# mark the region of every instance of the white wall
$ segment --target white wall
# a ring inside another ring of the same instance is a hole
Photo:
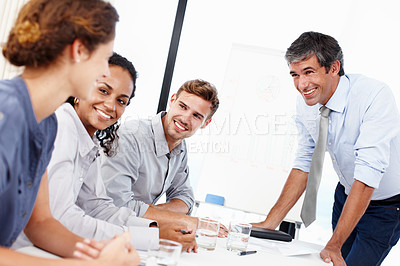
[[[370,0],[339,0],[335,1],[313,0],[303,2],[294,0],[278,1],[252,0],[189,0],[172,83],[171,92],[175,91],[184,81],[195,78],[202,78],[215,84],[220,91],[221,97],[225,100],[226,94],[224,81],[233,44],[241,44],[284,51],[302,32],[312,30],[329,34],[338,40],[344,52],[344,65],[346,73],[360,73],[385,81],[392,89],[399,104],[400,102],[400,90],[397,81],[397,64],[400,60],[400,32],[397,28],[400,24],[397,1],[393,0],[376,1]],[[127,116],[147,116],[155,114],[168,51],[173,22],[177,4],[178,0],[139,1],[117,0],[115,4],[121,13],[120,31],[116,41],[116,49],[133,61],[139,72],[137,98],[129,108]],[[324,171],[324,178],[321,188],[324,193],[320,193],[319,220],[309,234],[304,230],[303,237],[308,240],[323,243],[330,235],[330,211],[334,186],[337,180],[328,158]],[[202,182],[200,173],[203,168],[202,162],[206,153],[191,153],[190,158],[192,184],[196,186]],[[192,137],[191,141],[196,142],[214,138],[203,131]],[[384,264],[389,265],[400,256],[398,247],[390,255]],[[218,118],[218,111],[214,122],[221,124],[226,117]],[[264,208],[266,213],[271,206],[266,206],[264,202],[259,202],[260,208]],[[251,66],[245,66],[242,71],[252,71]]]
[[[10,30],[15,21],[18,14],[19,10],[28,0],[1,0],[0,3],[0,43],[1,45],[6,42]],[[0,79],[4,79],[11,78],[17,74],[20,73],[21,69],[13,66],[7,62],[4,57],[1,53],[0,58]]]

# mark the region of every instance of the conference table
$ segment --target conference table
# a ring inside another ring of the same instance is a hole
[[[323,262],[318,253],[323,247],[319,245],[296,240],[289,242],[285,242],[269,240],[259,239],[251,237],[249,243],[247,250],[257,250],[257,253],[248,255],[240,256],[235,252],[226,250],[226,238],[218,238],[216,249],[212,251],[201,249],[196,253],[182,253],[179,261],[178,266],[198,266],[236,265],[259,265],[302,266],[325,265],[333,265]],[[17,250],[20,252],[40,257],[57,258],[53,255],[35,247],[31,246]],[[140,265],[145,265],[146,251],[138,251],[143,263]]]

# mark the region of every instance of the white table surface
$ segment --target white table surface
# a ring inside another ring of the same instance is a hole
[[[315,250],[315,253],[310,254],[289,256],[263,248],[254,248],[254,245],[249,245],[248,250],[257,250],[257,253],[243,256],[238,256],[236,252],[226,250],[226,239],[218,239],[216,249],[212,251],[201,249],[200,248],[198,253],[183,253],[182,252],[178,266],[216,265],[244,265],[248,266],[259,265],[277,265],[281,266],[285,265],[296,266],[331,265],[323,262],[319,255],[319,251],[324,247],[318,245],[294,240],[291,242],[285,242],[266,240],[257,239],[257,241],[265,241],[269,244],[273,245],[286,246],[289,248],[294,245],[298,247],[303,247]]]
[[[276,246],[284,247],[289,249],[293,247],[302,247],[315,250],[315,253],[303,255],[295,255],[289,256],[276,251],[252,245],[255,241],[250,241],[248,250],[253,249],[257,250],[257,253],[243,256],[238,256],[236,252],[226,250],[226,239],[218,239],[216,249],[213,251],[199,249],[198,253],[182,253],[178,264],[179,266],[216,265],[243,265],[250,266],[257,265],[302,266],[325,265],[333,265],[324,263],[320,257],[318,252],[324,247],[317,245],[295,240],[291,242],[284,242],[265,240],[256,239],[256,241],[266,241],[266,246]],[[18,249],[19,252],[41,257],[55,258],[57,257],[40,249],[32,246]],[[142,251],[140,255],[144,255]]]

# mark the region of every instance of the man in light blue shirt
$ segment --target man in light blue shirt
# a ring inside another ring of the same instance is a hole
[[[190,185],[187,152],[185,139],[192,136],[200,128],[204,128],[211,122],[213,114],[217,111],[219,104],[218,93],[214,85],[206,81],[200,80],[189,80],[180,87],[176,94],[172,95],[168,112],[162,112],[151,119],[131,120],[123,124],[119,131],[119,146],[115,156],[105,158],[102,167],[102,175],[108,194],[119,207],[123,206],[134,210],[140,217],[156,220],[160,225],[179,220],[189,220],[188,216],[182,215],[191,213],[194,202],[193,190]],[[155,205],[162,194],[166,194],[166,203]],[[190,228],[194,223],[197,227],[197,219],[190,218],[196,222],[188,222]],[[175,213],[181,214],[178,217]]]
[[[333,235],[319,255],[326,263],[331,261],[336,265],[341,265],[345,262],[349,265],[379,265],[397,242],[400,235],[400,117],[392,92],[384,83],[359,75],[345,75],[343,68],[343,56],[341,48],[335,39],[329,36],[314,32],[305,32],[288,49],[285,56],[296,88],[302,96],[298,98],[296,123],[299,131],[298,148],[294,165],[279,199],[268,215],[265,221],[254,225],[269,228],[276,228],[303,193],[306,187],[311,160],[318,137],[319,109],[323,105],[330,109],[327,149],[331,157],[334,168],[339,178],[339,182],[336,190],[332,217]]]

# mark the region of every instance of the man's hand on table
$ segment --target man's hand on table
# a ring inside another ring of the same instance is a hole
[[[346,266],[346,263],[343,258],[341,254],[340,248],[328,244],[325,247],[320,253],[320,257],[322,258],[324,262],[328,263],[332,262],[334,266]]]
[[[195,238],[195,230],[192,229],[183,224],[170,224],[166,225],[161,225],[159,228],[159,237],[163,239],[167,239],[172,240],[178,242],[182,244],[182,250],[189,252],[189,253],[193,251],[193,252],[197,253],[197,244]]]

